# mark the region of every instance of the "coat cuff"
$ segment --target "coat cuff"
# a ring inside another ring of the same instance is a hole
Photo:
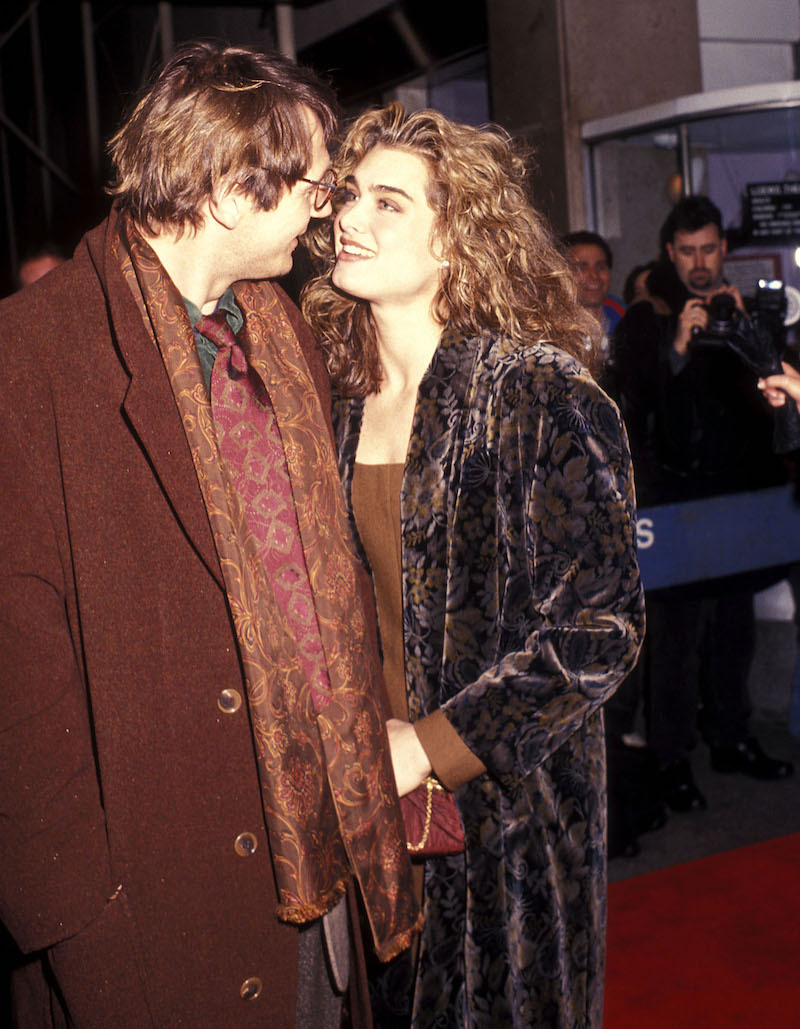
[[[446,789],[453,791],[465,783],[486,772],[486,767],[464,742],[440,709],[413,723],[420,742],[428,757],[435,775]]]

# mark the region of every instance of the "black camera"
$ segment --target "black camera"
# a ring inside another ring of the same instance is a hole
[[[708,301],[704,306],[707,312],[708,320],[705,329],[695,326],[692,332],[693,341],[709,345],[721,345],[726,343],[736,331],[741,315],[736,305],[734,297],[726,293],[719,293],[710,297]]]
[[[695,327],[692,331],[692,343],[707,346],[719,346],[728,344],[741,328],[744,317],[731,294],[721,292],[710,297],[705,306],[708,316],[706,329]],[[783,283],[777,280],[759,280],[754,298],[746,303],[750,320],[766,329],[778,339],[782,337],[783,323],[787,309],[786,291]]]
[[[737,308],[733,297],[724,293],[715,294],[707,301],[708,323],[706,329],[692,339],[692,343],[709,346],[725,346],[735,353],[756,376],[762,377],[781,372],[781,355],[785,346],[785,327],[800,318],[800,298],[797,291],[777,280],[759,280],[755,298],[747,306],[747,315]],[[795,403],[787,403],[775,412],[773,448],[776,453],[787,453],[800,449],[800,414]]]

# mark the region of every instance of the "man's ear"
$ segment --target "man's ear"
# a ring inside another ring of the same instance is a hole
[[[209,210],[212,218],[222,227],[231,230],[237,226],[243,215],[246,198],[237,184],[222,184],[214,192],[208,202]]]
[[[671,262],[674,263],[675,256],[674,247],[672,243],[667,242],[665,245],[668,256]]]

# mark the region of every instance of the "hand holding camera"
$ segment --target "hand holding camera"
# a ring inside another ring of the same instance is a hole
[[[679,316],[676,334],[673,345],[677,353],[683,356],[687,353],[689,344],[699,331],[705,328],[708,318],[706,307],[701,298],[693,297],[686,302]]]
[[[711,345],[721,345],[727,343],[735,333],[742,319],[747,319],[747,312],[740,293],[736,287],[726,285],[703,301],[689,300],[683,312],[692,305],[692,313],[687,316],[690,326],[690,341]]]

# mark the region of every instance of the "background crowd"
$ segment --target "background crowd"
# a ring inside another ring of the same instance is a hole
[[[599,378],[621,408],[631,444],[639,508],[693,500],[787,483],[793,464],[773,451],[773,416],[757,388],[757,377],[719,332],[708,306],[713,297],[728,296],[742,327],[752,325],[740,291],[724,279],[724,260],[727,249],[720,211],[707,196],[688,196],[675,205],[661,228],[659,254],[647,263],[635,267],[626,275],[623,301],[610,294],[612,255],[608,242],[594,232],[574,232],[561,240],[572,260],[582,302],[602,324],[606,362]],[[662,826],[669,812],[702,811],[707,803],[692,774],[691,753],[701,738],[710,748],[711,768],[722,774],[739,773],[769,781],[793,774],[792,763],[767,755],[751,732],[748,678],[755,647],[754,593],[785,575],[786,569],[769,569],[647,591],[648,638],[636,668],[606,706],[610,775],[611,855],[636,853],[639,832]],[[786,333],[780,320],[762,326],[777,354],[785,354]]]

